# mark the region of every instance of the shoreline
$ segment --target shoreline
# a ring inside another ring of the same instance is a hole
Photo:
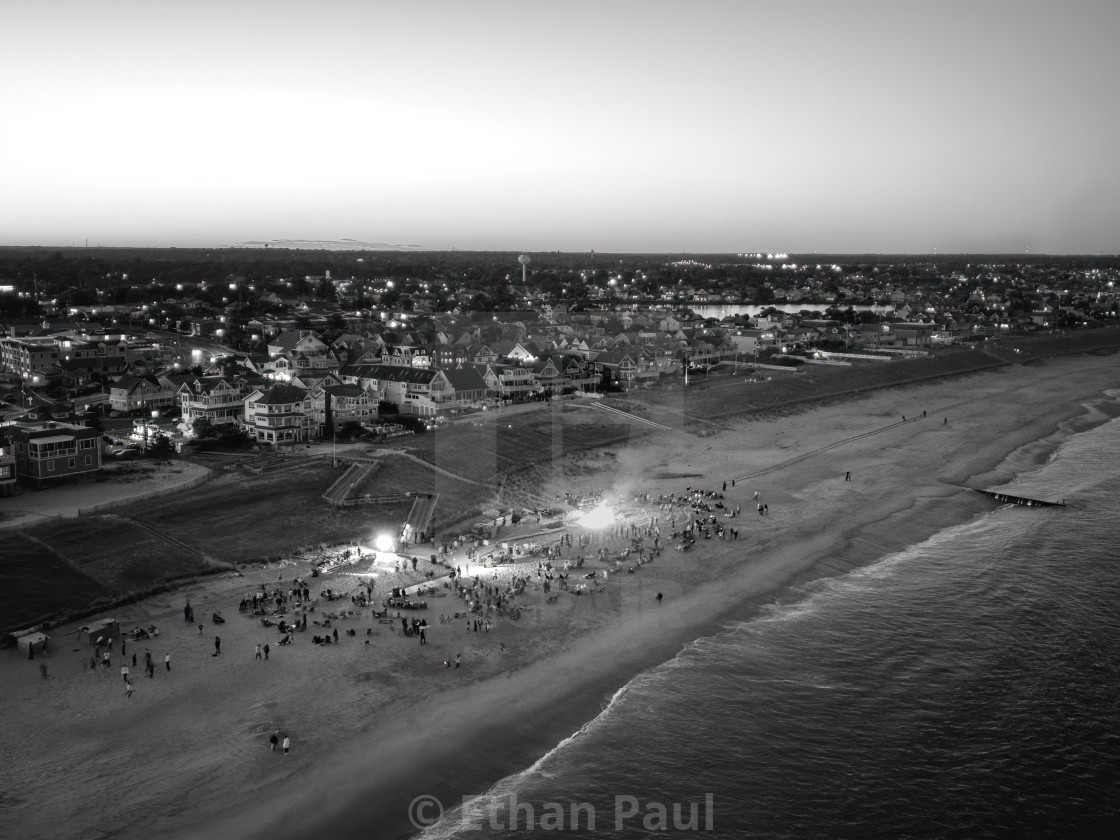
[[[549,680],[528,669],[547,667],[563,672],[566,663],[561,658],[533,663],[517,675],[533,698],[520,700],[521,686],[513,685],[503,696],[520,698],[514,707],[503,706],[502,718],[526,719],[575,695],[578,706],[551,720],[546,732],[515,726],[518,743],[510,746],[507,723],[479,726],[479,716],[466,711],[451,718],[461,727],[474,729],[469,735],[449,736],[444,729],[390,736],[383,747],[391,753],[399,739],[400,749],[424,752],[425,759],[411,758],[394,764],[393,773],[405,777],[404,781],[375,771],[348,805],[332,818],[320,814],[284,827],[273,825],[249,837],[300,837],[315,829],[344,837],[357,836],[361,826],[375,825],[389,838],[408,838],[420,832],[406,820],[406,806],[416,794],[434,795],[449,809],[460,802],[463,795],[478,795],[508,776],[523,772],[593,721],[635,677],[676,657],[683,647],[699,638],[726,631],[728,623],[749,621],[768,603],[800,600],[807,593],[795,591],[812,582],[872,565],[885,557],[999,506],[971,492],[971,479],[958,484],[938,482],[888,512],[863,517],[838,533],[818,538],[809,560],[793,564],[788,556],[777,559],[780,571],[743,603],[724,602],[724,607],[712,616],[657,638],[654,646],[622,661],[585,637],[568,656],[585,662],[603,655],[608,661],[593,675],[584,674],[581,685],[573,689],[566,678]],[[1108,421],[1110,413],[1102,411],[1099,423],[1087,419],[1092,413],[1091,402],[1108,402],[1104,394],[1090,401],[1067,406],[1015,437],[1012,448],[990,453],[973,480],[993,475],[1020,449],[1043,441],[1051,454],[1070,436]],[[897,524],[906,535],[895,548],[838,569],[829,564],[835,542],[842,543],[841,558],[859,552],[854,543],[870,529],[891,530]],[[460,703],[485,705],[490,685],[482,684],[434,699],[435,708],[418,710],[414,717],[441,716]],[[611,647],[617,649],[639,638],[649,639],[648,626],[639,624],[613,632]],[[927,507],[952,498],[961,503],[955,511],[918,523]],[[712,603],[716,590],[739,588],[723,578],[694,594],[693,600]],[[464,752],[488,759],[468,764],[455,758]],[[500,755],[494,755],[484,747],[497,741],[505,745]],[[789,555],[810,548],[807,544],[787,547]],[[381,804],[370,804],[368,797],[374,789]],[[379,729],[393,729],[394,722],[385,722]],[[959,514],[960,506],[969,511],[963,519]],[[365,753],[365,744],[355,752]]]
[[[240,756],[242,743],[255,743],[260,729],[242,709],[214,713],[233,737],[224,750],[244,774],[262,773],[248,790],[269,794],[249,799],[223,787],[230,771],[191,794],[193,819],[183,819],[185,805],[155,806],[146,834],[188,837],[210,828],[215,836],[301,837],[313,830],[354,835],[372,825],[394,838],[413,834],[405,809],[413,796],[425,792],[459,802],[458,792],[481,793],[498,780],[527,767],[594,717],[631,678],[676,656],[684,644],[757,614],[762,605],[783,599],[805,583],[862,567],[882,556],[885,534],[905,547],[995,505],[967,488],[994,475],[1020,449],[1041,444],[1052,453],[1093,409],[1086,402],[1105,401],[1104,386],[1076,401],[1045,406],[1021,429],[1008,410],[1000,423],[1009,428],[993,442],[978,408],[951,428],[961,454],[944,460],[937,475],[922,475],[921,466],[938,461],[945,444],[931,416],[927,424],[883,431],[851,447],[870,463],[858,467],[853,486],[843,487],[844,446],[789,466],[785,485],[772,490],[776,477],[764,478],[774,521],[742,520],[759,528],[752,542],[704,544],[702,554],[668,552],[602,598],[588,618],[586,597],[569,612],[585,622],[575,629],[558,626],[554,615],[495,633],[504,640],[555,633],[559,639],[522,639],[505,667],[484,656],[467,684],[440,685],[441,674],[394,672],[398,683],[368,696],[340,682],[335,686],[346,698],[323,705],[323,711],[362,706],[345,720],[323,721],[335,734],[320,747],[305,744],[311,730],[297,734],[295,754],[282,772],[265,770],[265,756]],[[836,414],[855,427],[932,392],[952,392],[959,381],[912,386],[865,396],[849,404],[808,409],[793,420],[743,419],[717,439],[739,440],[750,431],[768,439],[766,454],[780,456],[784,445],[801,447]],[[648,477],[699,472],[713,478],[726,459],[704,454],[713,465],[694,468],[696,441],[641,438],[631,443],[651,485],[682,486],[689,479]],[[255,710],[288,692],[294,702],[316,702],[308,690],[280,678],[259,686],[222,685],[191,689],[185,702],[243,702]],[[922,465],[906,464],[881,488],[865,481],[873,470],[896,463],[904,445],[920,455]],[[182,776],[201,778],[209,758],[223,746],[204,743],[203,755],[176,757]],[[83,715],[119,734],[129,719],[110,709]],[[999,393],[1000,372],[969,374],[975,387]],[[130,758],[139,768],[151,770],[159,751]],[[858,493],[863,504],[844,514],[842,493]],[[655,608],[648,597],[659,587],[671,594],[664,607]],[[126,742],[152,733],[146,726],[124,735]],[[41,791],[66,800],[66,792],[46,787]],[[1069,372],[1051,378],[1068,388]],[[437,624],[432,635],[442,646],[443,629]],[[329,675],[333,669],[313,666],[314,675]],[[749,499],[750,484],[742,482],[740,495]],[[144,713],[158,720],[167,709]],[[589,481],[610,481],[600,473]],[[38,808],[52,800],[36,798]],[[1038,371],[1021,371],[1027,380]]]

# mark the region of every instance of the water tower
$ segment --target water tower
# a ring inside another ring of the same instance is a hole
[[[527,283],[527,266],[531,261],[530,255],[522,254],[517,258],[522,267],[522,277],[523,285]]]

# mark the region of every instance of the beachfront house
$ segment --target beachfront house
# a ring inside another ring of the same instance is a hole
[[[312,429],[318,436],[329,435],[348,425],[362,425],[376,421],[378,414],[378,405],[376,396],[356,384],[330,384],[313,388],[311,392],[310,416]]]
[[[5,432],[14,445],[18,478],[34,487],[45,487],[79,475],[96,473],[101,467],[100,433],[96,429],[62,422],[49,421],[41,423],[20,422],[5,427]]]
[[[205,418],[211,426],[236,425],[242,421],[245,399],[254,386],[242,376],[231,377],[215,376],[211,377],[196,377],[181,384],[177,392],[181,410],[181,422],[184,428],[191,429],[195,420]]]
[[[244,411],[243,422],[245,430],[258,443],[271,445],[299,443],[307,440],[310,434],[311,422],[310,418],[312,402],[309,392],[305,389],[286,384],[277,384],[263,389],[255,389],[244,398]]]

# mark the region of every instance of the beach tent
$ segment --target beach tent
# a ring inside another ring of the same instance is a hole
[[[120,633],[120,626],[118,620],[114,618],[107,618],[79,628],[79,639],[84,641],[92,645],[97,643],[98,637],[107,640],[117,637]]]
[[[36,656],[46,649],[49,637],[41,632],[36,632],[19,636],[16,640],[20,654],[27,658],[32,651]]]

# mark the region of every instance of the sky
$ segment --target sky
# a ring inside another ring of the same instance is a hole
[[[258,239],[352,240],[438,249],[631,252],[950,253],[1120,253],[1119,51],[1120,3],[1115,0],[682,0],[678,2],[427,0],[190,0],[40,0],[5,4],[0,19],[0,244],[216,247]]]

